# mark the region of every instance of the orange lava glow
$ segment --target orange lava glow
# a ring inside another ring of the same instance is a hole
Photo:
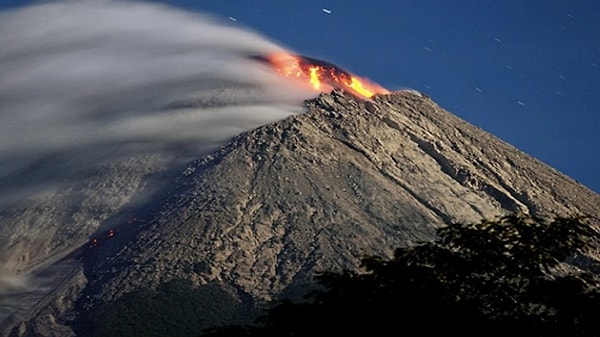
[[[312,67],[309,69],[310,75],[310,82],[313,87],[314,88],[318,90],[321,88],[321,82],[319,76],[319,67]]]
[[[295,78],[303,81],[308,84],[315,90],[322,91],[337,88],[343,89],[353,93],[360,97],[369,98],[376,94],[388,94],[388,90],[376,84],[360,78],[332,64],[319,60],[288,53],[281,52],[270,55],[266,58],[270,65],[281,74],[286,77]]]

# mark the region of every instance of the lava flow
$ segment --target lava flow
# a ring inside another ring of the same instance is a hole
[[[283,52],[278,52],[265,57],[261,56],[253,57],[268,64],[285,77],[296,78],[307,83],[314,89],[320,91],[324,91],[334,89],[341,89],[349,91],[361,97],[369,98],[376,94],[387,94],[389,91],[378,85],[356,76],[344,70],[333,64],[321,60]]]

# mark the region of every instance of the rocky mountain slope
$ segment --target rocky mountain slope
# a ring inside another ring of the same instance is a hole
[[[389,256],[396,247],[431,238],[436,227],[453,222],[473,222],[513,212],[522,212],[544,217],[557,215],[584,214],[592,216],[595,225],[600,225],[600,196],[574,180],[501,140],[453,115],[422,94],[410,91],[375,96],[370,100],[363,100],[337,90],[306,102],[307,112],[241,134],[215,152],[189,164],[152,204],[129,210],[136,225],[115,227],[98,245],[86,245],[59,264],[70,270],[70,274],[61,284],[64,291],[48,295],[44,303],[30,312],[24,322],[10,320],[14,336],[61,329],[61,335],[73,334],[63,323],[78,297],[78,310],[116,299],[127,292],[142,287],[153,287],[175,278],[187,279],[198,285],[216,281],[255,301],[266,301],[297,288],[310,281],[315,271],[357,267],[360,256],[373,254]]]
[[[389,255],[399,244],[430,238],[435,227],[452,222],[476,221],[516,211],[542,216],[597,212],[600,197],[572,180],[511,146],[447,113],[426,97],[407,92],[375,97],[373,102],[367,102],[336,91],[309,102],[307,113],[242,134],[216,153],[189,166],[177,182],[177,188],[162,207],[160,213],[127,249],[112,256],[104,269],[109,271],[111,264],[135,261],[131,268],[115,273],[103,287],[102,298],[113,298],[139,284],[156,284],[172,277],[185,277],[201,283],[215,279],[230,282],[252,295],[268,298],[320,268],[352,267],[363,254]]]

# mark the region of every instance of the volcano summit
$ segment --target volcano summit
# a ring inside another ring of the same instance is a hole
[[[265,56],[253,56],[252,59],[256,59],[269,65],[284,77],[296,79],[310,85],[315,91],[324,92],[339,89],[348,91],[360,97],[369,98],[376,94],[385,94],[390,92],[388,90],[376,84],[352,74],[331,63],[313,58],[284,52],[279,52]]]

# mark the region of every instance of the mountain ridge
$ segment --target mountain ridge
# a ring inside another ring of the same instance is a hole
[[[158,205],[147,213],[132,211],[132,216],[139,216],[127,237],[119,239],[121,232],[100,246],[85,247],[82,260],[72,267],[82,272],[73,274],[72,293],[59,298],[64,302],[79,300],[77,310],[86,310],[117,299],[125,293],[144,287],[156,287],[170,280],[184,278],[198,285],[219,282],[239,295],[259,302],[271,300],[310,284],[314,272],[322,270],[356,269],[362,255],[390,256],[396,247],[431,239],[436,228],[454,222],[471,222],[515,212],[521,212],[540,217],[574,214],[588,214],[598,228],[600,196],[571,178],[498,138],[446,111],[425,95],[412,91],[402,91],[363,100],[339,89],[305,101],[306,112],[241,133],[219,149],[186,165],[153,204]],[[53,317],[55,322],[64,322],[70,314],[67,306],[49,313],[43,309],[22,325],[22,335]]]
[[[480,138],[486,133],[449,114],[423,95],[407,92],[375,97],[374,101],[363,101],[341,91],[333,91],[307,103],[308,112],[240,134],[219,151],[194,163],[185,170],[180,180],[187,190],[163,206],[160,216],[154,219],[155,225],[141,233],[132,249],[137,251],[136,259],[151,261],[163,250],[192,246],[204,253],[184,249],[175,255],[197,257],[179,260],[179,267],[160,266],[149,275],[183,275],[201,260],[205,270],[191,278],[200,283],[210,280],[229,280],[250,293],[267,298],[284,289],[301,268],[286,269],[286,261],[302,261],[308,270],[317,267],[355,267],[356,257],[366,254],[389,255],[395,246],[429,238],[436,227],[453,222],[473,222],[511,212],[521,212],[544,217],[584,212],[597,218],[593,205],[600,202],[598,195],[541,162],[494,137]],[[342,259],[319,265],[323,261],[313,256],[336,249],[325,244],[347,230],[347,238],[355,247],[345,247],[351,252]],[[453,134],[467,139],[490,142],[482,146],[465,143],[462,147],[448,138],[451,133],[443,127],[448,119],[458,127]],[[488,163],[474,157],[472,166],[459,165],[455,155],[463,152],[472,156],[478,151],[488,159],[492,153],[497,155]],[[391,106],[405,105],[392,118],[382,109]],[[308,226],[307,234],[285,228],[296,224]],[[265,285],[257,285],[257,278],[278,279]],[[127,287],[120,280],[119,290],[108,297],[118,296]],[[305,249],[283,248],[302,241]],[[316,238],[329,230],[335,231],[321,242]],[[533,182],[537,189],[525,188],[525,181]],[[434,142],[441,137],[440,131],[446,134],[445,142]],[[395,141],[400,133],[407,142]],[[439,122],[434,124],[425,123],[425,118]],[[403,121],[421,128],[418,132]],[[369,237],[375,242],[362,242],[364,237]],[[192,234],[197,236],[196,243],[188,238]],[[465,144],[477,150],[466,150]],[[266,248],[271,241],[275,242],[271,248]],[[402,158],[398,153],[411,154]],[[450,151],[447,143],[455,145]],[[133,277],[121,275],[116,279]]]

